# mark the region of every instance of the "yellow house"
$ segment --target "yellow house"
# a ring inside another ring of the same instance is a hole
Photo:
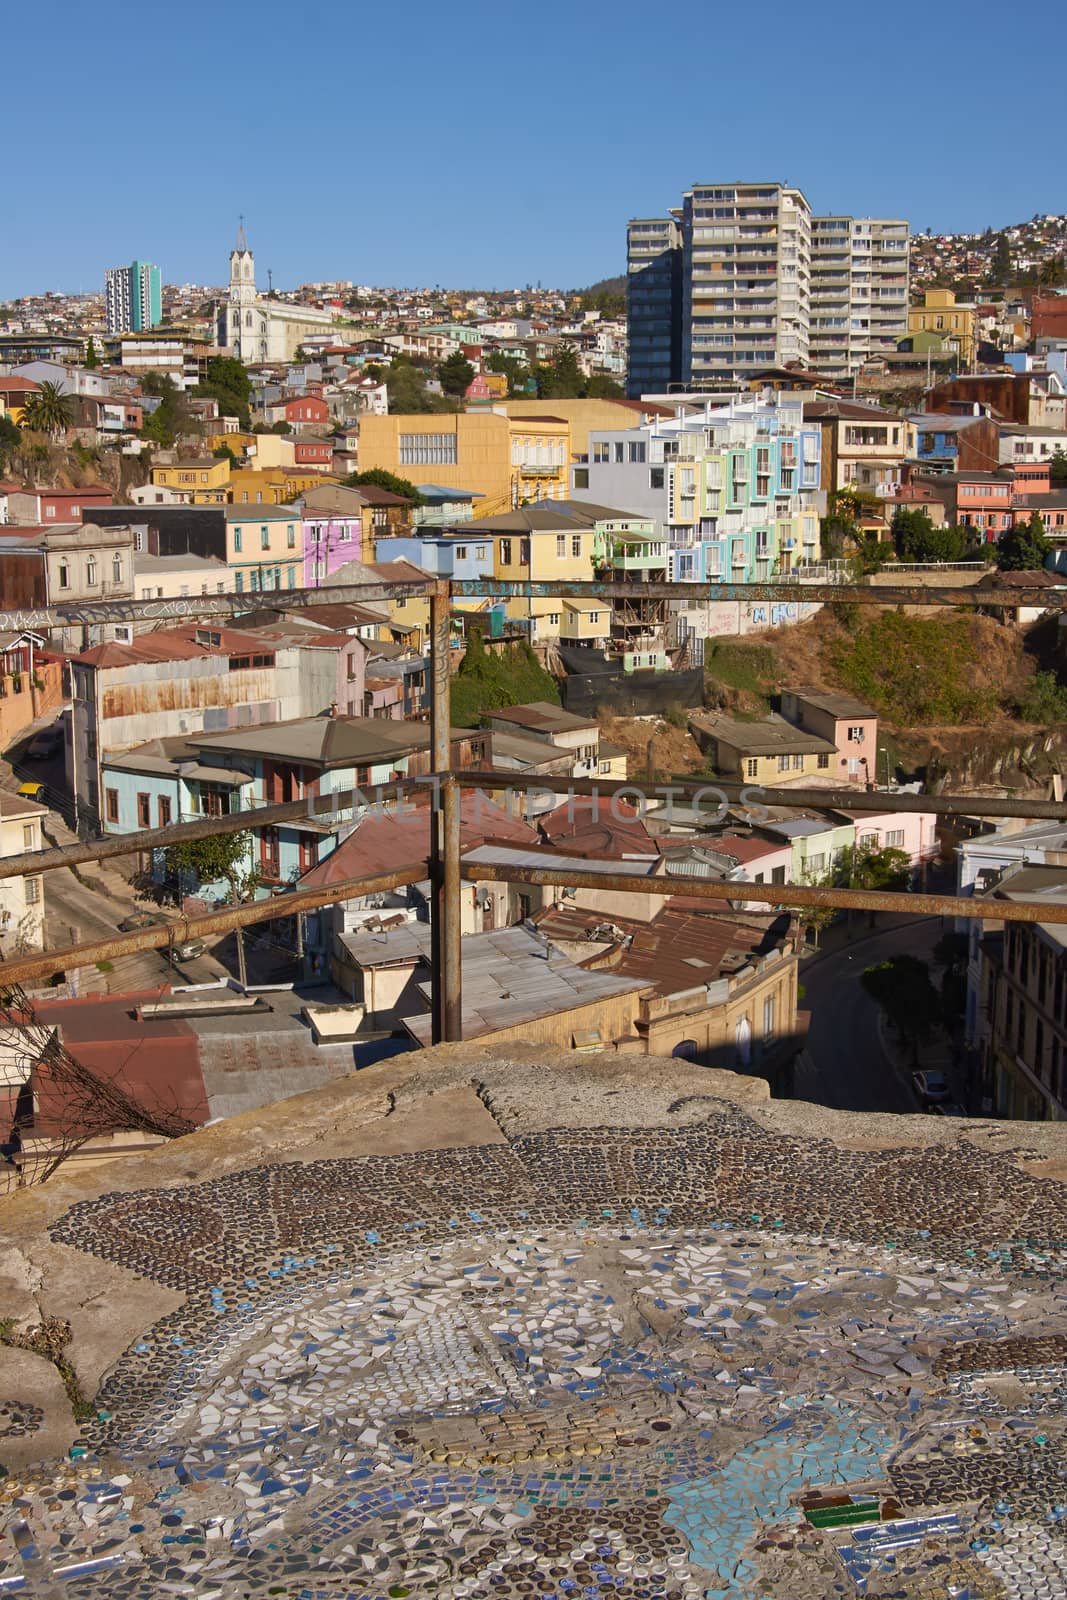
[[[908,314],[908,330],[910,334],[922,332],[936,333],[946,340],[956,343],[959,351],[961,369],[973,366],[976,348],[977,314],[973,306],[957,305],[954,291],[941,288],[927,288],[925,293],[923,306],[910,308]]]
[[[503,580],[567,583],[594,579],[593,561],[596,536],[593,525],[584,526],[556,509],[551,503],[546,502],[477,521],[478,531],[492,533],[494,548],[494,577]],[[507,616],[530,620],[531,643],[543,643],[563,637],[564,603],[560,596],[512,598],[507,603]],[[584,613],[585,621],[568,621],[569,638],[607,638],[610,634],[610,607],[607,602]]]
[[[585,643],[600,648],[606,647],[610,637],[611,607],[608,602],[582,599],[564,599],[559,602],[561,608],[559,616],[558,637],[565,643]],[[552,621],[550,616],[548,623],[550,630]]]
[[[228,500],[231,468],[229,460],[225,458],[206,457],[183,461],[167,466],[154,466],[151,471],[151,481],[154,486],[168,488],[187,498],[187,502],[196,505],[223,504]]]
[[[838,752],[834,743],[795,726],[777,715],[752,723],[743,723],[724,715],[711,712],[695,712],[689,718],[689,729],[700,748],[708,757],[718,776],[748,782],[768,788],[811,783],[832,785]]]
[[[567,497],[571,431],[565,420],[551,413],[551,405],[546,401],[535,415],[512,420],[500,405],[462,413],[366,415],[360,419],[359,458],[360,470],[383,469],[414,482],[429,482],[449,488],[468,490],[483,496],[476,515],[493,515],[532,500]]]
[[[235,505],[285,505],[307,490],[337,480],[310,469],[287,467],[272,467],[267,469],[251,468],[234,469],[231,474],[229,500]]]

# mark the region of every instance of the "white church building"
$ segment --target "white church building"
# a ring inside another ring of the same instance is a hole
[[[291,362],[305,338],[329,332],[335,317],[331,311],[285,303],[260,296],[255,285],[254,258],[241,225],[236,244],[230,255],[230,278],[228,298],[219,311],[218,342],[246,364],[282,364]]]

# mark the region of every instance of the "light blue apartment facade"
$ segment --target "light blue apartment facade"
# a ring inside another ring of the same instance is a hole
[[[777,396],[774,400],[738,400],[726,406],[707,405],[698,413],[658,420],[633,430],[591,432],[588,462],[571,468],[574,499],[619,506],[650,520],[668,543],[670,580],[748,584],[782,576],[820,559],[819,520],[825,509],[825,495],[820,486],[822,439],[818,426],[804,426],[802,403]]]

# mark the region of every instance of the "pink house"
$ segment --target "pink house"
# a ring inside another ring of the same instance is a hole
[[[857,846],[878,851],[887,848],[895,848],[905,851],[913,867],[918,867],[922,861],[931,859],[938,851],[939,845],[936,834],[937,816],[932,813],[889,812],[884,814],[858,814],[854,816]]]
[[[834,743],[838,753],[834,779],[841,785],[873,786],[877,780],[878,720],[875,710],[850,696],[822,692],[812,689],[783,690],[781,701],[781,713],[788,721],[810,733]]]

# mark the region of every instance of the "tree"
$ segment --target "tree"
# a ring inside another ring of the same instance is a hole
[[[223,460],[228,460],[232,468],[239,468],[240,464],[239,459],[233,451],[228,445],[222,444],[214,449],[212,453],[214,459]]]
[[[252,860],[252,836],[247,830],[235,833],[187,841],[168,847],[165,856],[167,871],[176,875],[180,893],[186,877],[195,877],[197,887],[207,887],[219,883],[225,883],[227,903],[236,905],[254,898],[260,882],[260,875]],[[239,980],[244,988],[247,984],[247,977],[243,931],[239,927],[235,932]]]
[[[0,415],[0,461],[2,461],[19,449],[23,442],[21,431],[15,423],[6,415]]]
[[[53,438],[60,438],[71,424],[72,411],[71,402],[56,383],[46,381],[36,390],[28,394],[22,411],[21,426],[26,429],[45,434]]]
[[[410,501],[414,506],[423,505],[426,501],[413,483],[384,469],[376,468],[349,474],[344,480],[346,486],[358,488],[362,485],[377,486]]]
[[[911,864],[908,855],[902,850],[892,847],[877,849],[871,846],[857,845],[848,847],[842,851],[839,866],[839,881],[849,888],[887,892],[902,892],[908,889],[911,879]],[[875,923],[875,912],[868,912],[868,923],[872,928]]]
[[[140,435],[161,447],[170,447],[179,435],[190,431],[195,427],[183,392],[179,390],[168,373],[148,372],[142,375],[141,386],[144,394],[158,398],[161,402],[156,409],[145,415]]]
[[[928,964],[906,953],[866,969],[861,975],[861,983],[865,990],[882,1008],[897,1032],[911,1042],[913,1063],[918,1066],[918,1046],[920,1041],[927,1038],[942,1018],[941,999],[931,980]]]
[[[556,351],[550,364],[537,366],[534,371],[539,398],[580,398],[584,392],[584,379],[575,352],[567,346],[560,346]]]
[[[97,354],[93,337],[90,336],[87,343],[84,359],[84,367],[88,370],[95,370],[99,365],[99,359]]]
[[[838,908],[828,904],[802,906],[797,913],[800,923],[806,934],[811,933],[813,945],[817,948],[821,931],[835,920],[838,914]],[[800,877],[801,885],[816,888],[831,888],[835,882],[833,872],[814,873],[806,865]]]
[[[614,399],[625,398],[625,391],[622,386],[606,374],[594,374],[586,381],[585,392],[585,398]]]
[[[897,510],[893,518],[892,529],[898,559],[919,563],[962,560],[972,538],[964,527],[943,528],[935,527],[928,513],[922,509],[907,509],[902,507]]]
[[[527,393],[533,380],[530,368],[515,357],[497,352],[488,357],[485,364],[487,371],[503,375],[507,378],[509,397]]]
[[[474,377],[474,368],[461,351],[457,350],[448,356],[437,368],[438,377],[445,394],[462,398]]]
[[[1055,673],[1051,671],[1038,671],[1029,680],[1017,703],[1018,716],[1022,721],[1045,726],[1067,721],[1067,688],[1060,683]]]
[[[1067,483],[1067,455],[1058,444],[1049,462],[1050,472],[1050,483],[1054,486],[1061,487]]]
[[[1000,537],[996,552],[996,564],[999,571],[1034,571],[1042,569],[1052,548],[1045,535],[1044,525],[1040,514],[1035,508],[1027,524],[1019,523]]]
[[[1013,261],[1010,243],[1005,234],[1000,232],[997,237],[989,268],[988,281],[991,285],[1005,285],[1011,280],[1013,272]]]
[[[206,379],[198,386],[198,395],[217,400],[220,415],[237,415],[243,430],[249,427],[249,401],[251,393],[251,379],[243,363],[238,358],[218,356],[208,359]]]
[[[431,396],[426,391],[426,373],[406,357],[397,357],[390,365],[385,374],[390,414],[399,414],[432,412],[434,408]]]

